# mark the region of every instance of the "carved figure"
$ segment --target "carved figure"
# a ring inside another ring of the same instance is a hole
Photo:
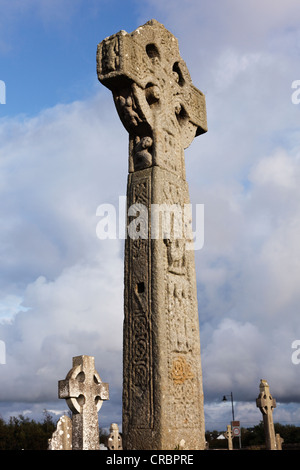
[[[142,122],[142,120],[139,116],[136,110],[137,109],[134,103],[133,97],[130,95],[126,97],[125,97],[121,95],[116,97],[116,101],[117,105],[121,111],[123,118],[128,125],[138,126],[138,124]]]
[[[136,143],[134,157],[134,167],[135,171],[138,170],[147,168],[151,166],[152,164],[152,155],[149,150],[152,146],[153,141],[151,137],[148,136],[140,138],[138,136],[136,139]]]

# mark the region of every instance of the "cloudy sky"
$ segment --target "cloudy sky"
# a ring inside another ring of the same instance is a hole
[[[209,132],[195,139],[186,153],[186,166],[192,204],[204,204],[205,240],[203,248],[195,252],[205,401],[206,429],[225,429],[231,418],[231,402],[223,403],[221,398],[233,392],[235,416],[245,426],[257,425],[262,417],[255,404],[261,378],[267,379],[277,404],[273,420],[286,424],[300,425],[300,366],[293,342],[300,339],[299,309],[300,299],[300,88],[300,5],[298,0],[275,2],[268,0],[216,0],[212,2],[200,0],[0,0],[0,195],[1,235],[0,240],[0,415],[6,419],[19,413],[40,420],[44,408],[51,411],[57,420],[67,406],[57,395],[57,383],[72,367],[72,357],[83,354],[95,356],[96,367],[103,381],[110,384],[110,399],[100,410],[100,424],[104,427],[121,420],[123,290],[123,240],[99,240],[96,232],[99,204],[114,204],[118,211],[118,199],[126,193],[128,136],[117,115],[110,92],[98,82],[96,71],[96,50],[98,42],[122,29],[131,32],[152,18],[162,23],[178,38],[181,55],[187,64],[194,84],[206,95]]]

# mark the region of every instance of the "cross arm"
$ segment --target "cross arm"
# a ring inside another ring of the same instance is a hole
[[[68,399],[72,397],[78,397],[82,392],[82,384],[75,379],[67,379],[63,380],[58,381],[58,390],[59,398],[66,399]]]
[[[101,382],[103,383],[99,384],[96,386],[97,396],[99,396],[101,400],[108,400],[109,398],[109,385],[110,384]]]

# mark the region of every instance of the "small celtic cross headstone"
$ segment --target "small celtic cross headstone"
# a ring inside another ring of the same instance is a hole
[[[276,406],[276,401],[271,395],[268,383],[266,380],[261,379],[260,386],[260,392],[258,397],[256,400],[256,404],[259,408],[263,416],[264,429],[265,433],[266,449],[269,450],[276,450],[277,447],[276,444],[275,432],[273,420],[273,410]]]
[[[231,429],[231,425],[227,425],[227,430],[224,434],[224,435],[228,442],[228,450],[233,450],[233,441],[232,443],[233,434]]]
[[[110,433],[107,439],[107,448],[110,450],[122,450],[122,440],[121,435],[120,435],[118,426],[116,423],[112,423],[110,427]]]
[[[98,412],[102,405],[103,401],[109,399],[109,388],[107,383],[103,383],[99,375],[95,370],[94,357],[85,355],[73,357],[73,367],[68,373],[65,380],[59,380],[59,398],[66,399],[68,405],[72,412],[72,450],[100,450],[99,439],[99,435]]]

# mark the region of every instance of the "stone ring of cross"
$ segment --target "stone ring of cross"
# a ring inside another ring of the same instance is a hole
[[[83,406],[85,405],[86,400],[84,391],[86,387],[84,386],[85,378],[85,374],[82,370],[82,367],[79,365],[70,370],[67,376],[68,380],[77,382],[76,393],[77,396],[70,397],[66,400],[69,407],[73,413],[82,413]],[[100,396],[100,394],[96,394],[94,398],[97,412],[99,411],[102,405],[103,401]],[[93,380],[96,385],[100,385],[102,382],[99,375],[95,370]]]

